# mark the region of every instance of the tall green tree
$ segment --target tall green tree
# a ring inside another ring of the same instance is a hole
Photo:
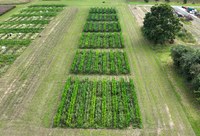
[[[162,4],[160,5],[156,5],[151,8],[151,12],[148,12],[145,17],[144,20],[143,32],[145,37],[149,40],[154,42],[157,43],[173,42],[173,41],[175,38],[176,33],[181,29],[181,25],[177,17],[173,15],[173,10],[171,6],[167,4]]]
[[[193,88],[191,90],[195,95],[197,100],[200,102],[200,49],[193,48],[186,46],[179,45],[177,46],[173,46],[171,50],[171,53],[172,59],[176,68],[181,74],[182,75],[190,82]]]

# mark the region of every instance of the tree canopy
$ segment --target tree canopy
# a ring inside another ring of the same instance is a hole
[[[177,46],[172,47],[171,52],[171,54],[174,64],[181,74],[189,81],[191,81],[192,84],[195,91],[194,92],[196,96],[198,101],[200,102],[200,49],[195,49],[190,47],[179,45]]]
[[[145,36],[147,39],[156,43],[162,43],[160,44],[167,42],[173,42],[173,41],[175,38],[176,33],[181,29],[181,25],[178,18],[173,14],[173,9],[170,5],[166,4],[162,4],[160,5],[156,5],[151,8],[151,12],[148,12],[145,17],[144,20],[143,32]]]

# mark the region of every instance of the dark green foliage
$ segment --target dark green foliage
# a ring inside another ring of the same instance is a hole
[[[87,32],[121,32],[121,28],[119,23],[117,22],[87,22],[84,27],[84,30],[82,31]]]
[[[18,55],[10,55],[0,54],[0,68],[1,68],[6,65],[8,65],[12,63],[13,63],[17,56]]]
[[[49,5],[51,4],[47,5],[43,4],[44,5],[30,5],[29,8],[36,7],[40,7],[45,8],[49,7],[54,8],[65,7],[67,5],[61,4],[55,4]]]
[[[187,0],[183,0],[183,3],[186,4],[187,4]]]
[[[8,21],[1,23],[0,24],[0,25],[5,24],[3,25],[9,24],[7,25],[13,24],[11,25],[22,24],[41,24],[46,25],[44,24],[49,24],[50,20],[20,20],[18,21]]]
[[[143,30],[144,35],[147,39],[156,43],[162,43],[160,44],[167,42],[173,42],[173,41],[175,38],[175,36],[180,29],[181,27],[181,25],[177,17],[175,16],[174,16],[172,7],[170,5],[164,4],[160,4],[162,5],[156,5],[151,8],[151,12],[147,13],[144,19],[144,23]]]
[[[150,1],[148,0],[143,0],[147,3]]]
[[[89,51],[78,51],[76,54],[72,65],[71,72],[77,74],[77,73],[82,74],[104,74],[113,75],[124,74],[128,74],[130,73],[130,69],[127,57],[125,52],[118,51],[114,52],[110,51],[111,52],[107,52]]]
[[[87,21],[118,21],[118,18],[116,14],[89,14],[88,19],[87,17]]]
[[[38,33],[42,31],[44,29],[42,28],[0,28],[0,33]]]
[[[185,75],[184,76],[187,80],[192,82],[193,86],[195,91],[194,91],[197,96],[198,99],[200,96],[198,92],[200,91],[200,50],[198,49],[193,49],[193,48],[180,45],[178,46],[176,46],[171,49],[171,55],[174,62],[174,64],[181,74]]]
[[[91,14],[95,14],[93,13],[98,14],[116,14],[116,10],[113,8],[91,8],[89,12]]]
[[[93,48],[91,49],[102,48],[124,48],[124,44],[123,42],[122,35],[118,33],[83,33],[80,39],[79,46],[79,48],[86,49]]]
[[[57,12],[47,12],[49,13],[45,12],[43,13],[22,13],[14,15],[12,16],[15,17],[26,17],[39,16],[49,17],[53,17],[57,15]]]
[[[135,127],[141,127],[141,123],[140,108],[139,110],[136,94],[132,80],[128,81],[122,79],[118,81],[114,79],[110,80],[96,80],[92,81],[87,79],[82,80],[69,78],[66,83],[62,96],[60,104],[55,117],[54,118],[54,126],[77,128],[125,128],[131,125]]]
[[[47,7],[43,8],[45,7],[31,7],[33,8],[29,8],[22,10],[21,9],[21,13],[34,12],[42,12],[40,11],[44,12],[48,12],[46,11],[51,12],[59,12],[63,10],[63,7],[57,7],[51,8]]]
[[[26,39],[22,40],[24,39],[17,40],[11,39],[13,40],[9,39],[10,40],[6,39],[8,40],[0,40],[0,45],[6,46],[9,45],[7,46],[14,45],[12,46],[17,45],[23,46],[21,45],[25,46],[29,45],[31,42],[31,40],[30,39]]]

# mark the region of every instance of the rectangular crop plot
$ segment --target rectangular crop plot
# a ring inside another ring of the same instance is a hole
[[[95,14],[93,13],[98,14],[116,14],[117,13],[115,9],[113,8],[92,8],[89,10],[89,14]]]
[[[128,74],[130,73],[130,69],[126,53],[121,51],[100,52],[98,51],[78,51],[76,54],[72,65],[71,72],[75,74],[104,74],[111,75]]]
[[[122,35],[119,33],[83,33],[80,39],[79,46],[79,48],[84,49],[88,49],[105,48],[124,48],[124,44],[123,42]]]
[[[87,17],[87,21],[118,21],[118,18],[116,14],[89,14],[88,19]]]
[[[131,126],[134,128],[141,127],[141,120],[139,107],[135,90],[134,85],[132,80],[128,81],[122,80],[118,81],[114,79],[110,80],[95,81],[91,81],[87,79],[83,80],[76,79],[74,80],[69,78],[66,83],[65,87],[63,91],[61,101],[57,113],[54,118],[54,126],[57,127],[85,128],[125,128]]]
[[[87,22],[84,27],[84,30],[82,31],[87,32],[120,32],[121,30],[121,28],[119,22],[93,22],[89,21],[91,22]]]

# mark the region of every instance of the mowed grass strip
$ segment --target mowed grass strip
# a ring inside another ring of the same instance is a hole
[[[54,118],[54,127],[58,127],[81,128],[126,128],[130,126],[137,128],[141,128],[141,121],[140,112],[136,95],[133,82],[132,80],[126,82],[124,79],[116,80],[115,79],[109,80],[93,80],[93,81],[86,79],[80,80],[77,78],[75,79],[69,78],[66,83],[65,87],[63,91],[61,101],[58,109],[56,114]]]
[[[112,75],[129,74],[130,72],[130,68],[127,57],[126,53],[122,51],[94,51],[90,50],[88,51],[82,50],[84,51],[77,51],[71,68],[71,73],[76,74],[103,74]]]

